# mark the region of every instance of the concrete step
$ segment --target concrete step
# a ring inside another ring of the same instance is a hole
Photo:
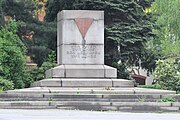
[[[108,87],[86,87],[88,88],[80,87],[32,87],[34,88],[29,88],[17,90],[13,90],[7,91],[3,93],[0,93],[0,108],[3,109],[56,109],[54,108],[63,109],[69,109],[92,110],[108,110],[113,111],[111,110],[120,111],[130,111],[134,112],[139,111],[143,112],[146,111],[178,111],[180,107],[180,102],[160,103],[157,101],[163,98],[175,98],[180,101],[180,95],[176,95],[174,91],[160,90],[151,89],[137,88]]]
[[[58,105],[58,102],[54,103],[57,107],[58,108],[62,109],[65,108],[77,109],[82,110],[99,110],[104,111],[102,110],[119,111],[123,111],[140,112],[147,112],[170,111],[179,111],[180,109],[179,103],[168,103],[150,102],[101,102],[103,103],[95,102],[88,102],[84,101],[80,102],[69,102],[65,101],[67,102],[60,102]]]
[[[111,111],[123,111],[140,112],[145,112],[172,111],[172,112],[180,110],[180,103],[178,102],[118,102],[94,101],[6,101],[4,102],[0,101],[0,109],[52,109],[56,108],[63,109],[70,109],[89,110],[98,110],[102,111],[106,110]]]
[[[22,95],[26,96],[31,95],[29,96],[34,95],[38,96],[47,93],[55,93],[74,94],[72,93],[77,94],[155,94],[153,95],[158,94],[163,95],[176,94],[176,92],[174,91],[164,90],[152,89],[131,87],[127,88],[111,87],[34,87],[32,88],[27,88],[23,89],[11,90],[7,91],[4,95],[6,95],[6,93],[11,94],[15,94],[19,96],[23,96]],[[1,96],[2,92],[0,95]]]
[[[134,82],[132,80],[118,79],[112,79],[108,78],[102,79],[86,79],[80,78],[82,79],[76,78],[54,78],[50,79],[46,79],[36,82],[32,84],[32,87],[134,87]]]
[[[180,103],[180,95],[168,95],[150,94],[142,94],[144,95],[136,94],[76,94],[58,93],[53,93],[35,94],[31,94],[21,93],[23,94],[18,93],[14,94],[10,93],[1,93],[0,96],[0,101],[95,101],[104,102],[102,101],[109,102],[156,102],[160,100],[160,99],[167,98],[175,98],[177,102],[179,101]]]

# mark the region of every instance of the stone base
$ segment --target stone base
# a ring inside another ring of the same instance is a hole
[[[46,79],[33,83],[32,87],[134,87],[134,85],[133,81],[129,80],[119,79],[87,79],[71,78],[53,79],[55,78],[51,79]]]
[[[46,78],[116,78],[117,76],[117,69],[106,65],[61,65],[46,71]]]

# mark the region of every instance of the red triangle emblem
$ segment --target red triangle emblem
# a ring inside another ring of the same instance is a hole
[[[93,22],[93,19],[91,18],[76,18],[75,21],[81,34],[83,38],[85,37],[88,30]]]

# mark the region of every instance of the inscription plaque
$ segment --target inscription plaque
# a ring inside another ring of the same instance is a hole
[[[73,58],[96,58],[99,54],[100,56],[100,52],[97,51],[97,46],[90,46],[84,45],[86,46],[71,46],[70,50],[67,51],[67,54],[71,56]]]
[[[65,45],[58,47],[59,51],[62,51],[62,53],[60,57],[63,56],[62,63],[69,64],[102,64],[103,61],[104,63],[104,57],[102,57],[104,53],[105,52],[102,52],[104,48],[104,46],[102,45]]]

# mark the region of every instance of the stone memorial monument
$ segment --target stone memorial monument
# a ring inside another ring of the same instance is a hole
[[[76,109],[81,110],[95,110],[128,111],[137,112],[137,110],[145,112],[164,110],[175,111],[180,109],[179,104],[170,103],[164,104],[157,102],[153,102],[165,97],[169,96],[176,97],[171,95],[177,93],[174,91],[160,90],[141,88],[135,88],[132,80],[117,79],[117,72],[116,68],[111,67],[104,64],[104,15],[103,11],[95,11],[73,10],[64,10],[58,14],[58,28],[57,33],[58,39],[57,45],[58,55],[58,66],[46,71],[46,79],[39,81],[35,82],[30,88],[11,90],[4,92],[0,93],[0,109],[61,109],[72,110]],[[141,99],[145,100],[141,102],[138,101]]]
[[[61,81],[61,86],[84,86],[82,87],[91,86],[93,87],[98,86],[107,86],[112,87],[112,86],[116,87],[123,86],[133,86],[132,81],[116,79],[117,75],[117,69],[106,65],[104,65],[104,12],[102,11],[75,10],[64,10],[59,12],[57,16],[57,60],[58,66],[46,71],[46,78],[52,78],[45,81],[41,81],[37,84],[40,86],[44,86],[42,84],[48,83],[46,85],[55,86],[48,82],[57,81]]]

